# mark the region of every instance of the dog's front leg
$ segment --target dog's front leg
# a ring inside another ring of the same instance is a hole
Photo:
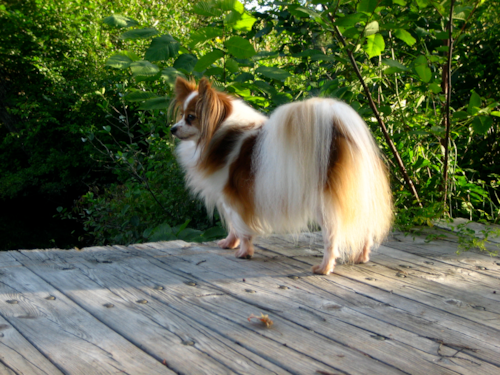
[[[232,249],[236,248],[239,244],[240,240],[237,236],[234,230],[231,227],[229,234],[225,239],[218,241],[218,245],[220,248],[227,249]]]

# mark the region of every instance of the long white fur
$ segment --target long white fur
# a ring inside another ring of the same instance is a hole
[[[357,256],[367,243],[380,243],[389,229],[392,220],[390,190],[378,149],[364,121],[350,106],[337,100],[316,98],[278,107],[269,119],[239,100],[232,100],[232,113],[221,126],[262,127],[257,140],[257,149],[253,156],[253,166],[255,174],[255,199],[257,224],[250,228],[229,205],[222,193],[228,179],[229,167],[239,154],[239,150],[245,138],[241,140],[231,153],[225,166],[217,172],[207,176],[201,173],[197,168],[200,156],[199,149],[193,141],[181,142],[177,150],[179,159],[187,174],[187,182],[192,191],[204,199],[210,213],[216,206],[227,223],[240,236],[277,232],[298,233],[307,229],[312,222],[322,225],[326,242],[331,242],[336,257],[346,255]],[[346,190],[333,197],[325,191],[334,126],[351,141],[349,148],[350,158],[348,162],[350,171],[340,171],[343,186]],[[192,94],[187,99],[191,100],[196,96]],[[248,137],[255,132],[249,130]]]

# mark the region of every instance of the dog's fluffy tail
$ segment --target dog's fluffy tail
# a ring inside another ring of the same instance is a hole
[[[262,233],[277,232],[297,233],[307,228],[314,221],[327,230],[337,244],[340,256],[349,255],[353,258],[362,251],[365,243],[379,244],[388,233],[392,220],[392,197],[386,168],[380,157],[379,150],[362,118],[348,104],[330,99],[311,99],[303,102],[288,104],[277,109],[265,125],[259,138],[255,163],[255,195],[256,209],[260,227],[255,229]]]

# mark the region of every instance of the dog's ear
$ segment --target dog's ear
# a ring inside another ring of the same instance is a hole
[[[200,120],[201,124],[201,130],[202,134],[200,138],[200,143],[204,142],[208,143],[222,122],[228,117],[231,112],[231,108],[230,97],[213,89],[208,79],[202,78],[199,83],[198,88],[198,99],[196,108],[197,116]]]
[[[190,93],[196,90],[196,86],[194,82],[185,80],[185,79],[181,77],[177,77],[175,84],[175,89],[174,89],[176,96],[176,101],[178,102],[182,102],[188,97]]]
[[[198,87],[198,91],[200,96],[202,96],[212,90],[211,85],[211,84],[207,78],[203,77],[200,81]]]

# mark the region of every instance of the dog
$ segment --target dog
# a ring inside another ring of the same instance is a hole
[[[268,118],[241,100],[214,89],[206,78],[201,79],[198,86],[194,82],[178,77],[175,84],[175,103],[179,119],[170,132],[181,141],[176,150],[178,160],[185,171],[187,184],[191,191],[203,199],[210,214],[217,209],[229,231],[228,237],[217,243],[222,248],[232,249],[241,246],[235,255],[240,258],[251,258],[254,253],[253,240],[255,236],[273,233],[300,233],[315,224],[321,227],[324,243],[324,254],[321,264],[312,267],[314,273],[328,275],[333,271],[337,258],[358,263],[368,262],[371,247],[380,244],[389,232],[393,220],[392,198],[387,169],[381,158],[379,150],[366,124],[353,108],[341,101],[323,98],[315,98],[279,106]]]

